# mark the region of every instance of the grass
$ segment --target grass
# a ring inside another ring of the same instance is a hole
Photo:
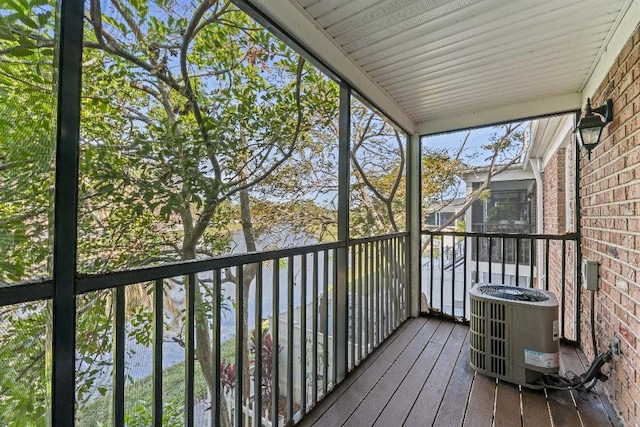
[[[76,416],[78,426],[91,426],[110,425],[112,421],[112,400],[113,396],[111,392],[107,392],[106,394],[88,403],[78,406]],[[168,368],[163,371],[163,402],[180,402],[184,400],[185,369],[185,362],[180,362]],[[152,399],[153,383],[152,377],[148,376],[125,386],[125,413],[135,412],[137,405],[143,405],[149,408],[149,414]],[[207,395],[207,387],[203,375],[195,375],[194,394],[196,400]],[[196,373],[200,370],[196,369]]]
[[[150,416],[153,387],[153,380],[151,375],[125,385],[125,412],[131,419],[130,425],[145,425],[146,415]],[[76,415],[76,425],[80,427],[92,427],[112,424],[112,402],[113,396],[111,391],[87,403],[78,405]],[[176,402],[180,412],[182,412],[181,402],[184,402],[185,368],[185,363],[181,362],[166,368],[163,372],[163,403]],[[196,361],[194,385],[194,395],[196,402],[207,397],[207,384]],[[222,343],[221,350],[221,359],[232,360],[235,356],[235,338]]]

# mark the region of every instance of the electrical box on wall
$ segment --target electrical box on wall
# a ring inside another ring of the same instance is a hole
[[[587,290],[596,291],[598,290],[598,282],[599,274],[598,270],[599,264],[597,261],[586,259],[582,259],[582,281],[584,286]]]

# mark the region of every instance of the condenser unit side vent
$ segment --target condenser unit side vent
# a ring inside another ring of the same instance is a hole
[[[476,366],[482,370],[486,369],[485,363],[486,357],[486,335],[485,320],[486,316],[485,312],[486,308],[486,301],[472,300],[470,328],[473,332],[470,336],[471,360],[472,365]]]
[[[507,339],[506,332],[506,308],[504,304],[498,303],[490,303],[490,311],[491,315],[489,319],[490,327],[491,367],[490,372],[496,375],[501,376],[506,375],[507,361],[507,350],[506,343]]]

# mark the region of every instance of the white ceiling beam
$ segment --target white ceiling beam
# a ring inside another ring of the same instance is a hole
[[[448,117],[417,123],[415,131],[421,135],[430,135],[485,126],[524,119],[580,109],[581,105],[580,94],[576,92],[535,100],[496,107],[460,115],[452,115]]]
[[[377,84],[331,39],[323,29],[318,27],[306,12],[288,0],[251,0],[251,2],[287,32],[329,66],[337,73],[348,81],[356,90],[366,97],[399,125],[412,134],[415,126],[412,120],[400,106]]]
[[[606,79],[608,73],[621,50],[629,39],[640,22],[640,1],[634,0],[627,0],[620,13],[616,25],[612,26],[612,31],[610,37],[603,45],[599,53],[599,58],[591,73],[589,75],[583,87],[581,95],[582,100],[581,105],[586,105],[586,99],[592,96],[601,83]]]

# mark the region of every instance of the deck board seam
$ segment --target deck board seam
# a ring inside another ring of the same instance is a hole
[[[519,402],[520,408],[520,418],[521,422],[520,423],[521,427],[525,427],[524,416],[524,403],[522,391],[523,388],[522,385],[518,385]]]
[[[453,365],[453,370],[456,367],[464,350],[465,345],[469,336],[469,331],[467,330],[464,337],[461,342],[460,348],[456,357],[456,359]],[[445,392],[443,393],[437,408],[436,411],[436,416],[434,419],[434,423],[441,408],[444,401],[445,396],[450,384],[453,377],[453,371],[449,378],[445,387]],[[438,356],[438,359],[444,349],[444,345],[441,352]],[[468,402],[468,397],[471,390],[471,387],[467,396],[467,400]],[[466,404],[465,402],[465,413],[466,411]],[[451,332],[453,334],[453,328]]]
[[[570,391],[571,397],[576,409],[580,421],[583,426],[591,425],[593,421],[594,410],[597,406],[606,417],[607,424],[611,426],[617,425],[612,418],[611,414],[608,408],[610,405],[601,389],[599,388],[600,384],[596,383],[595,393],[588,393],[588,397],[585,399],[575,390]],[[576,347],[565,348],[561,350],[570,356],[567,360],[570,365],[564,364],[565,376],[571,371],[566,368],[571,368],[582,371],[587,371],[590,364],[583,357],[584,353]],[[593,397],[593,402],[590,402],[590,397]],[[605,420],[600,420],[602,426]],[[569,363],[573,360],[573,364]],[[574,371],[573,375],[577,375]]]
[[[594,387],[596,391],[596,396],[603,406],[611,424],[615,427],[624,427],[614,407],[609,400],[605,393],[604,389],[600,383],[601,382],[597,382]],[[576,350],[578,358],[582,365],[585,370],[589,368],[588,360],[585,354],[581,351]]]
[[[463,414],[461,426],[465,425],[465,424],[467,417],[471,395],[473,389],[473,385],[475,381],[475,377],[476,373],[474,371],[474,373],[470,386],[466,401],[465,400],[464,414]]]
[[[495,381],[494,394],[494,398],[492,414],[491,425],[493,427],[495,427],[496,417],[497,402],[498,396],[498,385],[499,381],[496,377]]]
[[[576,426],[603,425],[620,426],[613,419],[614,408],[606,406],[607,397],[601,393],[601,383],[590,393],[588,402],[574,391],[531,393],[523,387],[517,387],[513,393],[507,390],[503,396],[502,381],[488,379],[474,371],[454,376],[452,370],[463,367],[470,332],[459,325],[445,327],[449,323],[441,319],[408,318],[345,378],[326,399],[310,411],[304,419],[296,421],[297,425],[334,426],[367,425],[371,424],[408,426],[423,421],[421,425],[440,425],[497,426],[504,425],[537,426],[544,420],[551,427],[567,424]],[[566,361],[560,372],[579,372],[588,362],[580,349],[566,348],[562,351]],[[509,395],[509,404],[501,399]]]
[[[430,370],[430,371],[417,394],[417,396],[420,396],[432,373],[434,368],[435,368],[440,357],[446,345],[446,341],[442,346],[438,355]],[[406,425],[405,424],[407,419],[413,410],[413,409],[417,402],[416,398],[402,421],[402,426]],[[453,327],[449,333],[447,337],[447,342],[450,337],[454,329]],[[439,328],[443,323],[441,321]]]
[[[438,354],[436,360],[429,371],[429,375],[427,375],[418,392],[417,396],[420,396],[424,387],[427,383],[431,374],[435,368],[438,363],[438,360],[443,351],[445,346],[443,345]],[[407,419],[413,410],[413,407],[417,404],[417,399],[415,399],[409,410],[402,421],[403,427],[407,420]],[[447,341],[453,332],[453,327],[447,336]],[[443,324],[440,323],[439,327]]]
[[[378,420],[382,415],[389,404],[407,377],[409,373],[413,368],[420,358],[422,354],[427,348],[430,342],[430,340],[442,326],[444,322],[440,321],[437,326],[434,330],[422,349],[409,368],[387,401],[383,408],[376,417],[372,424],[375,425]],[[453,327],[447,336],[447,341],[453,329]],[[441,350],[438,357],[444,348],[443,344]],[[408,413],[405,417],[405,420],[408,416]]]
[[[579,410],[578,405],[576,401],[575,391],[574,390],[570,390],[570,393],[574,407],[578,415],[578,418],[580,422],[582,427],[586,427],[585,426],[584,420],[583,420]]]
[[[455,325],[449,332],[447,339],[441,348],[434,363],[433,364],[428,375],[417,393],[417,397],[420,397],[428,384],[435,369],[438,365],[450,339],[456,329],[460,325]],[[446,394],[448,385],[450,381],[458,359],[456,357],[456,360],[452,365],[447,382],[447,386],[444,387],[442,394],[438,403],[438,407],[433,418],[434,422],[437,418],[438,411]],[[410,408],[403,420],[402,425],[406,425],[408,419],[412,413],[418,401],[418,398],[416,398]],[[460,348],[464,348],[468,335],[468,330],[460,341]]]
[[[352,384],[366,372],[384,352],[390,346],[396,341],[416,318],[407,318],[387,339],[382,345],[375,347],[371,353],[365,357],[357,367],[330,393],[337,393],[331,404],[328,400],[320,400],[306,415],[307,419],[303,417],[297,425],[305,425],[309,423],[313,425],[325,414],[342,395],[348,391]],[[319,411],[316,415],[315,411]]]
[[[374,363],[372,363],[366,367],[360,375],[349,384],[344,384],[342,393],[334,399],[334,401],[313,421],[313,425],[319,422],[323,417],[327,415],[328,411],[331,410],[340,397],[349,391],[353,384],[372,367]],[[407,342],[403,348],[399,353],[400,355],[404,350],[408,344],[412,342],[416,335],[418,335],[422,329],[426,326],[428,322],[423,323],[425,324],[420,325]],[[391,345],[386,345],[385,347],[386,339],[381,345],[379,344],[375,349],[380,349],[378,357],[374,360],[376,360],[390,348],[391,348]],[[363,398],[356,406],[350,411],[348,419],[362,402]],[[417,318],[415,318],[406,323],[412,323],[417,322]],[[397,339],[403,334],[398,334],[396,338]],[[389,368],[384,370],[385,374]],[[394,362],[397,358],[397,355],[394,359]],[[407,331],[405,329],[403,332]],[[377,384],[377,382],[373,385]],[[335,390],[337,391],[337,387]]]
[[[555,427],[555,423],[551,408],[551,404],[549,400],[549,397],[547,389],[543,389],[548,413],[551,426],[551,427]]]
[[[474,383],[475,385],[477,375],[478,375],[477,371],[474,371],[467,400],[465,403],[465,412],[462,421],[462,426],[466,425],[468,416],[469,406],[474,388]]]
[[[430,343],[429,339],[422,348],[409,368],[406,373],[393,392],[387,401],[384,407],[376,417],[376,418],[371,425],[375,425],[378,420],[382,415],[389,404],[392,401],[398,390],[402,385],[410,371],[411,371],[420,358],[420,357],[426,350]],[[444,349],[445,345],[449,338],[454,328],[451,328],[444,343],[441,347],[436,359],[440,357],[440,355]],[[429,338],[431,339],[436,333],[446,322],[439,321],[438,325]],[[403,425],[411,410],[415,404],[415,399],[411,408],[407,413],[402,421]],[[425,383],[436,364],[435,362],[431,368],[429,374],[425,379]]]
[[[408,347],[412,344],[414,339],[420,334],[424,328],[426,328],[429,322],[426,322],[411,339],[385,371],[380,376],[375,383],[371,389],[367,392],[363,398],[349,415],[349,416],[342,424],[342,426],[346,426],[348,421],[376,387],[393,366],[396,361],[401,357]],[[438,320],[438,324],[434,330],[428,338],[432,337],[436,330],[442,326],[442,322]],[[427,345],[429,341],[427,341],[422,349],[419,354],[421,354],[424,349]],[[404,379],[408,373],[408,369],[403,378]],[[386,401],[385,407],[390,402]],[[412,365],[417,361],[417,358],[415,359]],[[379,413],[376,420],[380,415]],[[401,380],[400,384],[403,382]]]

